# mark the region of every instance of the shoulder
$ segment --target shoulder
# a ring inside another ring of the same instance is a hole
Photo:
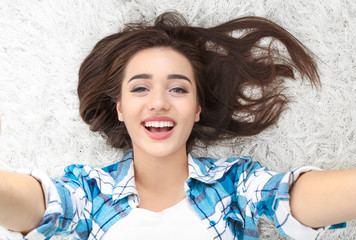
[[[68,187],[74,190],[77,189],[83,189],[86,193],[100,192],[104,194],[110,195],[114,194],[116,188],[125,188],[126,190],[128,184],[132,184],[133,169],[132,152],[129,152],[116,163],[102,168],[97,167],[88,165],[82,165],[76,164],[67,166],[62,177],[56,179],[58,183],[68,188]]]
[[[238,157],[218,158],[220,159],[215,158],[201,157],[196,158],[191,156],[190,155],[188,161],[189,167],[189,171],[190,177],[197,179],[206,183],[211,183],[220,179],[227,176],[234,178],[238,178],[242,175],[248,176],[258,169],[264,169],[259,162],[254,162],[250,156]]]
[[[125,155],[117,162],[108,166],[101,168],[89,165],[85,165],[75,164],[67,166],[64,171],[64,177],[75,179],[86,179],[84,180],[110,178],[115,180],[122,175],[126,175],[132,164],[132,152],[130,152]]]
[[[108,176],[112,175],[115,171],[116,168],[117,170],[116,164],[111,165],[104,168],[101,168],[89,165],[84,165],[75,164],[67,166],[64,170],[64,174],[63,177],[73,179],[90,179],[104,176]]]
[[[61,185],[66,188],[71,189],[74,191],[79,191],[83,190],[87,196],[91,196],[95,192],[100,189],[100,191],[107,189],[108,193],[112,192],[112,189],[115,183],[115,178],[111,175],[112,173],[100,168],[88,165],[82,165],[74,164],[66,167],[62,176],[62,177],[55,179],[55,183]]]

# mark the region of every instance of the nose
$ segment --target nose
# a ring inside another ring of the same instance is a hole
[[[152,91],[151,92],[150,97],[147,104],[149,110],[152,111],[166,111],[170,109],[170,105],[168,97],[166,96],[166,92],[162,89],[157,89]]]

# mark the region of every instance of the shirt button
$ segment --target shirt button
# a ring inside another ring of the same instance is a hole
[[[210,221],[210,226],[215,226],[216,224],[216,222],[214,221]]]

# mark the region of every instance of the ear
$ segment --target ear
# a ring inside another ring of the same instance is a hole
[[[197,108],[196,114],[195,117],[195,122],[199,122],[200,120],[201,107],[200,104]]]
[[[122,105],[120,100],[118,100],[117,103],[116,108],[118,116],[119,121],[124,121],[123,115],[122,112]]]

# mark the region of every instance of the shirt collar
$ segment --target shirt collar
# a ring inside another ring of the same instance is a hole
[[[212,184],[222,178],[226,172],[230,169],[232,165],[239,161],[239,158],[223,158],[219,159],[202,157],[198,158],[194,158],[189,153],[188,157],[189,179],[195,179],[201,182],[208,184]]]
[[[212,184],[221,178],[231,167],[235,163],[240,159],[236,158],[223,158],[219,159],[209,158],[195,158],[188,154],[188,165],[189,177],[187,181],[190,181],[190,179],[194,179],[207,184]],[[116,178],[114,187],[113,192],[113,200],[116,201],[124,198],[130,195],[138,196],[135,183],[134,173],[133,154],[132,149],[115,165],[116,174]]]
[[[138,196],[135,183],[134,173],[133,154],[132,150],[126,154],[116,165],[115,169],[116,173],[115,186],[114,184],[113,195],[113,200],[116,201],[124,198],[130,195],[135,195],[136,197]]]

